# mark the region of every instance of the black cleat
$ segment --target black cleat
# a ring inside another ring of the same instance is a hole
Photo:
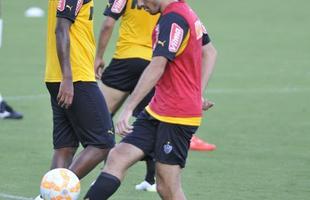
[[[23,115],[21,113],[17,112],[10,106],[4,101],[3,100],[0,104],[0,119],[22,119],[23,117]]]

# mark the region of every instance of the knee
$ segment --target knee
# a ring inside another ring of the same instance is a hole
[[[118,163],[121,159],[121,156],[124,156],[119,152],[120,151],[116,149],[118,148],[115,148],[111,149],[106,160],[105,167],[104,166],[104,171],[109,172],[113,171],[114,170],[119,167]]]
[[[66,148],[57,149],[55,150],[55,154],[61,155],[67,157],[74,156],[75,152],[76,154],[77,148],[70,147],[66,147]]]
[[[169,189],[162,183],[157,182],[156,185],[156,187],[157,191],[161,198],[165,199],[165,197],[169,195],[168,193]]]

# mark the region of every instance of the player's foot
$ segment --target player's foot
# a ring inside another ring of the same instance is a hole
[[[23,117],[23,115],[21,113],[17,112],[10,106],[4,101],[1,101],[0,106],[0,119],[22,119]]]
[[[42,195],[38,195],[34,200],[45,200],[40,196]]]
[[[210,144],[207,142],[206,142],[194,135],[191,140],[190,146],[190,150],[199,151],[212,151],[216,149],[216,145],[212,144]]]
[[[146,181],[144,181],[142,182],[134,187],[136,188],[134,189],[142,191],[154,192],[158,191],[156,189],[156,183],[151,185],[151,184]]]

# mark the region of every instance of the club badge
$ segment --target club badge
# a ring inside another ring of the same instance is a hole
[[[164,152],[167,154],[172,153],[170,152],[174,149],[173,148],[170,144],[170,142],[167,142],[163,147]]]

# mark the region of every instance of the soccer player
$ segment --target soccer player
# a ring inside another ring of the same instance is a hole
[[[137,5],[137,0],[110,0],[104,12],[106,17],[102,25],[101,31],[98,44],[95,62],[95,67],[96,77],[101,79],[102,83],[99,82],[100,87],[105,97],[110,112],[112,116],[114,115],[128,96],[133,90],[137,83],[139,78],[151,59],[152,55],[152,49],[151,38],[152,32],[160,15],[151,15]],[[105,66],[103,56],[114,28],[115,24],[118,19],[121,19],[118,41],[117,40],[116,49],[113,58],[108,67],[102,72]],[[146,158],[147,172],[144,181],[135,186],[137,190],[155,191],[156,186],[154,177],[155,173],[155,165],[152,159]],[[210,144],[203,141],[197,137],[193,137],[191,141],[191,149],[196,150],[206,151],[215,149],[215,145]],[[133,114],[136,117],[147,105],[150,101],[154,93],[153,89],[138,105]],[[211,103],[208,107],[212,106]]]
[[[115,114],[127,97],[133,90],[137,83],[143,71],[147,67],[152,56],[152,32],[160,15],[151,15],[143,9],[137,5],[137,0],[109,0],[108,4],[104,12],[105,20],[103,21],[98,43],[95,61],[95,67],[96,77],[102,81],[99,84],[107,102],[108,108],[112,116]],[[146,157],[145,159],[147,172],[145,178],[145,180],[136,186],[136,190],[156,191],[155,177],[155,164],[152,158]],[[103,58],[105,51],[114,28],[115,24],[118,19],[120,19],[119,35],[114,54],[109,66],[102,72],[105,66]],[[147,106],[153,95],[154,91],[151,91],[142,101],[134,112],[134,116],[136,116]]]
[[[0,119],[22,119],[23,117],[24,116],[20,113],[16,111],[9,105],[8,104],[3,98],[0,93]]]
[[[201,122],[203,104],[202,99],[202,93],[213,68],[215,61],[216,54],[207,57],[206,51],[215,50],[211,42],[201,47],[207,34],[197,16],[183,0],[143,0],[143,7],[152,14],[162,13],[153,34],[153,58],[145,70],[121,114],[116,127],[116,132],[125,136],[120,144],[111,150],[103,171],[85,196],[86,200],[104,200],[109,198],[119,187],[127,169],[146,155],[154,152],[156,161],[157,190],[162,199],[169,200],[186,200],[181,185],[181,172],[185,165],[191,138],[196,131]],[[133,126],[129,126],[129,120],[136,106],[156,84],[155,94],[147,108],[139,115]]]
[[[47,53],[45,78],[46,86],[50,94],[51,103],[53,114],[53,137],[54,153],[51,168],[68,168],[76,174],[81,179],[99,163],[106,158],[109,151],[115,144],[114,135],[112,128],[112,121],[103,96],[96,82],[94,70],[95,42],[93,32],[93,0],[49,0],[48,15]],[[84,148],[75,158],[74,156],[80,142]]]

